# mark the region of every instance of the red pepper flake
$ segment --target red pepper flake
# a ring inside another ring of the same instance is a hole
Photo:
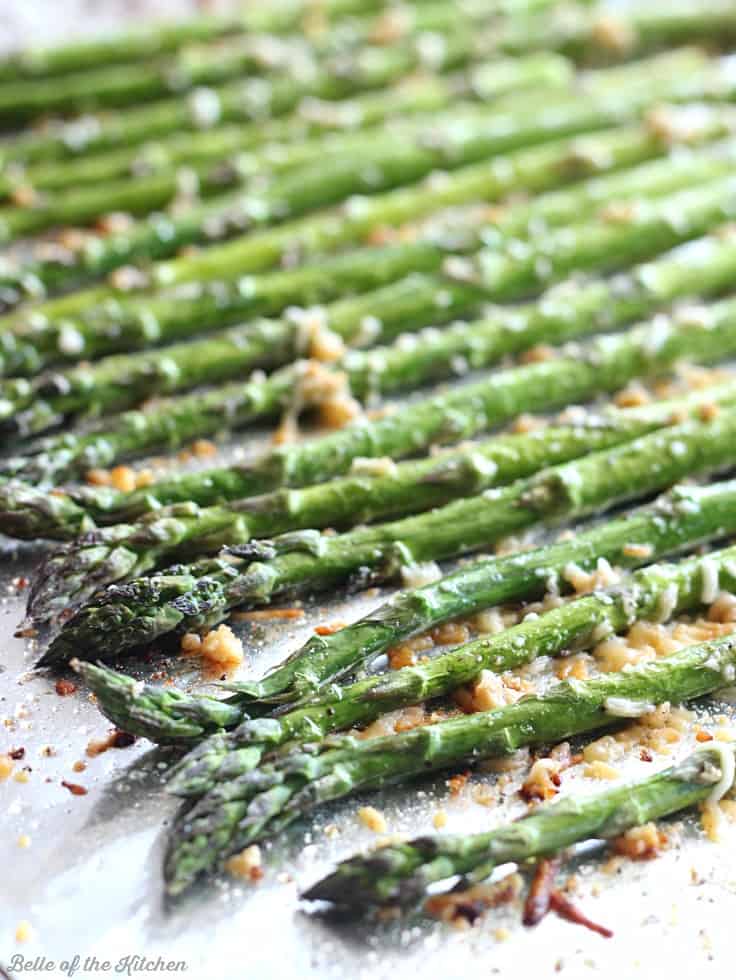
[[[543,858],[537,864],[536,869],[524,907],[523,922],[524,926],[537,926],[547,914],[550,908],[551,897],[554,885],[554,880],[560,865],[560,861]]]
[[[7,754],[15,761],[18,761],[24,758],[26,749],[24,747],[20,747],[12,750]]]
[[[72,681],[64,679],[58,679],[55,684],[55,690],[58,696],[67,696],[76,692],[77,686]]]
[[[73,796],[82,796],[87,794],[88,790],[84,787],[78,784],[63,780],[62,779],[61,785],[68,790]]]
[[[696,734],[696,741],[701,743],[708,742],[713,740],[713,735],[710,733],[703,730],[698,730]]]
[[[651,752],[646,748],[642,748],[640,751],[640,760],[644,762],[653,762],[653,756]]]
[[[581,925],[606,938],[612,938],[614,934],[612,930],[591,920],[567,898],[558,890],[553,890],[550,896],[550,907],[559,917],[575,924]]]

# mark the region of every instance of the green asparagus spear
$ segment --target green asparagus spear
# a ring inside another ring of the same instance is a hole
[[[189,104],[176,100],[164,100],[147,107],[117,111],[111,118],[95,117],[74,121],[52,135],[34,136],[6,149],[5,160],[40,160],[137,143],[180,130],[195,130],[222,120],[231,121],[281,115],[289,110],[305,95],[312,93],[333,97],[374,84],[387,83],[392,77],[389,68],[407,65],[406,47],[397,51],[393,58],[378,51],[378,63],[368,75],[338,78],[342,85],[337,87],[327,72],[318,72],[307,85],[286,79],[272,85],[262,84],[249,90],[240,83],[231,83],[212,89],[200,90]],[[586,12],[581,6],[552,12],[549,16],[511,17],[487,37],[476,36],[480,51],[516,54],[539,50],[563,50],[582,60],[594,60],[599,53],[610,59],[621,54],[610,43],[610,32],[602,31],[600,11]],[[672,10],[642,9],[622,22],[618,33],[630,40],[623,54],[712,38],[727,39],[733,31],[733,12],[728,3],[708,3]],[[437,70],[437,45],[427,45],[432,68]]]
[[[736,271],[736,243],[727,235],[720,234],[691,242],[654,261],[607,281],[579,282],[576,278],[547,291],[537,303],[487,311],[484,321],[422,332],[415,348],[404,338],[393,345],[364,352],[353,351],[335,366],[346,376],[351,394],[361,399],[445,378],[466,365],[476,370],[503,356],[540,342],[557,343],[642,316],[681,297],[705,296],[730,286]],[[47,437],[23,449],[23,454],[0,461],[0,474],[33,483],[54,481],[160,449],[176,448],[194,439],[253,422],[294,405],[294,390],[308,408],[311,386],[303,384],[304,372],[313,369],[297,364],[262,380],[231,384],[209,392],[164,399],[142,411],[132,411],[73,432]],[[384,335],[390,334],[394,323],[402,329],[466,312],[472,294],[443,277],[416,275],[353,300],[338,301],[324,309],[324,324],[348,339],[352,325],[380,324]],[[47,528],[52,537],[74,535],[77,524],[70,520],[69,525]],[[146,495],[156,495],[156,505],[167,502],[156,484]],[[107,523],[116,516],[112,507],[109,516],[101,512],[99,519]],[[195,497],[203,504],[209,502],[198,493]],[[44,534],[43,525],[32,531]],[[321,397],[322,386],[313,396]]]
[[[569,587],[563,572],[573,564],[585,571],[593,570],[601,558],[619,568],[634,569],[672,553],[687,550],[733,531],[736,484],[732,481],[703,487],[679,487],[630,515],[586,529],[572,539],[506,557],[480,560],[421,588],[400,592],[356,623],[326,637],[314,636],[284,664],[258,683],[249,682],[227,685],[234,692],[224,700],[141,683],[107,668],[82,662],[78,667],[98,699],[100,710],[122,729],[163,743],[194,741],[219,730],[233,728],[261,709],[274,708],[279,701],[294,701],[303,693],[297,684],[292,688],[293,666],[300,660],[313,660],[329,679],[369,663],[391,646],[458,616],[468,616],[496,604],[537,598],[551,584],[565,592]],[[326,694],[309,702],[321,706],[334,700],[328,689]],[[229,740],[210,741],[213,760],[217,746],[232,747]]]
[[[344,152],[354,146],[350,140],[306,139],[296,145],[283,140],[253,149],[253,133],[249,128],[230,124],[198,133],[176,134],[162,140],[92,155],[64,163],[57,161],[25,167],[15,167],[0,182],[0,194],[10,194],[18,187],[30,187],[37,191],[52,191],[129,176],[159,172],[176,165],[212,161],[221,162],[232,154],[244,154],[237,158],[238,170],[246,176],[270,164],[273,169],[292,168],[332,151]],[[571,81],[573,69],[569,60],[550,52],[538,52],[518,58],[505,58],[479,63],[463,72],[445,76],[416,78],[388,93],[378,106],[375,94],[358,96],[354,109],[363,115],[362,126],[349,128],[373,139],[366,128],[370,122],[378,122],[401,113],[436,112],[461,99],[471,98],[486,102],[510,92],[518,92],[539,86],[559,88]],[[696,57],[694,67],[701,67]],[[370,110],[366,120],[365,109]]]
[[[638,572],[622,586],[588,595],[494,636],[462,645],[426,663],[362,680],[273,718],[246,720],[232,733],[215,735],[194,748],[174,767],[169,784],[171,791],[181,796],[201,796],[220,783],[231,780],[256,767],[262,755],[287,742],[302,741],[311,742],[334,731],[367,724],[385,712],[440,697],[477,678],[483,668],[500,672],[521,666],[540,656],[555,656],[567,650],[584,648],[595,642],[594,637],[614,634],[632,625],[638,618],[661,620],[671,614],[689,612],[702,604],[704,595],[711,595],[707,584],[717,576],[727,590],[736,584],[736,549],[729,548],[705,558],[691,558],[675,565],[653,565]],[[105,675],[97,673],[97,688],[101,685]]]
[[[663,489],[685,476],[722,470],[733,462],[730,444],[736,431],[736,412],[731,408],[709,423],[687,422],[537,473],[533,477],[440,507],[421,515],[325,537],[314,531],[293,532],[274,539],[232,547],[223,557],[169,570],[106,589],[65,623],[38,664],[46,667],[74,658],[112,657],[131,648],[222,621],[236,606],[262,604],[280,596],[392,579],[414,563],[442,560],[484,548],[506,535],[537,525],[576,517]],[[304,688],[316,687],[324,680],[321,668],[310,674],[309,663],[291,667]]]
[[[252,464],[219,468],[192,474],[182,474],[129,494],[106,488],[82,488],[52,494],[16,480],[0,484],[0,531],[19,538],[50,537],[67,538],[90,528],[90,524],[127,523],[168,503],[214,504],[283,487],[309,486],[348,472],[357,457],[406,458],[434,445],[448,444],[477,435],[523,411],[549,410],[620,387],[634,377],[658,375],[686,357],[702,363],[728,355],[736,344],[734,300],[719,302],[696,324],[687,312],[671,322],[665,316],[618,336],[603,335],[585,348],[572,344],[550,361],[499,372],[485,380],[412,404],[401,413],[370,422],[361,422],[323,437],[273,450]]]
[[[272,98],[283,113],[296,104],[300,95],[315,89],[329,98],[339,98],[350,85],[350,74],[364,67],[363,50],[367,47],[366,63],[381,82],[393,80],[395,73],[430,64],[436,69],[445,64],[463,63],[476,50],[494,49],[497,33],[503,30],[507,13],[512,24],[515,13],[549,5],[545,2],[492,4],[470,3],[456,9],[437,2],[405,7],[401,22],[391,11],[375,16],[354,17],[307,39],[292,33],[284,37],[255,33],[221,39],[215,44],[189,45],[166,57],[135,65],[106,65],[54,77],[0,81],[0,123],[20,122],[44,113],[128,107],[208,85],[216,86],[251,75],[260,75],[275,82]],[[434,58],[426,53],[428,33],[435,39]],[[390,46],[381,39],[382,31],[394,28]],[[445,50],[436,50],[439,41]]]
[[[284,157],[306,155],[306,162],[245,195],[240,205],[250,224],[270,224],[343,199],[352,194],[369,194],[418,180],[439,167],[451,170],[507,149],[513,149],[560,135],[599,128],[603,120],[620,118],[614,107],[632,104],[634,116],[641,105],[650,105],[662,94],[676,93],[680,86],[671,79],[671,67],[679,71],[682,60],[700,81],[701,90],[709,91],[714,84],[725,85],[729,94],[734,89],[731,77],[725,76],[718,62],[701,66],[702,56],[689,50],[593,74],[574,100],[545,107],[514,106],[513,112],[458,101],[447,115],[403,120],[400,126],[389,126],[372,133],[352,133],[330,137],[320,156],[318,147],[284,148]],[[115,180],[47,196],[27,207],[0,207],[0,236],[8,240],[66,223],[87,224],[112,210],[140,214],[161,208],[179,193],[179,182],[175,172],[134,179]],[[202,165],[202,189],[217,191],[223,171],[235,181],[239,165],[236,159],[234,166]],[[269,171],[268,161],[251,160],[255,176]],[[645,91],[641,87],[645,76],[652,76]],[[586,99],[586,87],[596,94]],[[246,159],[241,166],[247,172],[250,164]],[[516,121],[510,131],[510,116]],[[615,98],[607,92],[614,87]],[[628,92],[632,98],[623,103]]]
[[[536,433],[496,437],[474,445],[420,460],[388,465],[379,461],[379,472],[360,472],[300,490],[284,490],[204,509],[192,503],[175,505],[134,524],[122,524],[88,533],[49,555],[37,571],[27,600],[28,625],[38,626],[54,621],[59,613],[67,616],[104,587],[141,576],[174,561],[201,556],[250,541],[305,528],[348,527],[375,520],[417,513],[530,475],[543,468],[620,444],[702,410],[703,404],[732,407],[736,402],[736,383],[732,382],[686,398],[662,402],[638,411],[619,412],[565,426],[552,426]]]
[[[353,216],[319,216],[251,236],[250,260],[240,245],[239,261],[244,268],[269,268],[290,248],[299,248],[303,242],[307,256],[322,247],[334,248],[362,236],[377,225],[420,219],[413,229],[416,238],[444,241],[447,247],[467,247],[489,219],[484,209],[473,206],[464,212],[457,206],[479,198],[492,199],[509,190],[539,190],[601,168],[614,168],[635,162],[639,154],[651,155],[662,141],[638,128],[632,140],[627,133],[598,135],[593,139],[558,144],[522,152],[469,169],[432,186],[390,193],[367,203]],[[576,222],[609,202],[619,202],[646,194],[657,197],[721,174],[730,168],[736,144],[726,141],[702,147],[691,155],[683,151],[673,160],[655,160],[543,194],[529,203],[518,202],[494,218],[494,232],[505,235],[528,234],[530,228],[555,227],[573,218]],[[35,312],[9,324],[0,338],[5,374],[35,374],[43,368],[83,354],[94,357],[136,347],[146,341],[147,320],[113,330],[77,329],[68,314],[53,318],[42,318]],[[439,272],[424,294],[432,296],[432,309],[437,290],[452,290],[447,303],[451,316],[464,311],[477,294],[472,290],[464,290],[465,306],[458,303],[458,288],[453,289]],[[684,115],[677,116],[692,138],[708,140],[726,123],[721,115],[694,132]],[[433,205],[446,208],[425,218]],[[208,266],[208,260],[200,260],[195,271],[202,272],[202,264]],[[204,270],[206,276],[211,275],[214,265]],[[161,273],[172,267],[162,264]],[[704,121],[699,112],[697,126]]]
[[[336,100],[357,91],[385,86],[427,63],[422,30],[410,30],[391,45],[369,44],[358,46],[341,43],[331,44],[329,32],[310,45],[293,37],[251,36],[225,41],[217,46],[186,49],[157,63],[139,64],[133,72],[127,67],[108,66],[59,78],[0,83],[0,125],[7,128],[45,113],[79,111],[130,106],[160,98],[151,106],[154,114],[168,108],[172,114],[182,109],[175,98],[165,99],[170,93],[193,91],[198,86],[214,85],[213,97],[219,100],[223,109],[240,96],[237,119],[256,116],[254,101],[258,99],[275,114],[287,113],[307,94]],[[434,30],[444,43],[433,66],[437,69],[460,66],[488,46],[488,31],[496,26],[494,13],[481,19],[439,6],[434,13]],[[248,75],[254,76],[261,92],[248,91]]]
[[[554,855],[575,844],[589,839],[610,840],[641,824],[678,813],[699,803],[705,803],[733,786],[734,748],[724,745],[698,749],[678,763],[648,777],[585,797],[569,797],[541,806],[518,820],[482,834],[429,836],[387,846],[367,855],[358,855],[340,863],[335,871],[303,892],[304,899],[326,901],[356,910],[374,905],[412,904],[422,899],[430,885],[460,876],[468,883],[477,882],[490,875],[494,868],[508,862],[520,863],[538,857]]]
[[[447,173],[443,180],[428,179],[417,185],[370,196],[359,209],[341,209],[288,221],[276,227],[253,231],[237,250],[240,270],[256,272],[272,267],[294,252],[304,257],[362,241],[372,230],[386,225],[416,220],[442,207],[455,206],[471,200],[490,200],[520,189],[540,191],[596,173],[602,173],[662,155],[675,143],[700,143],[732,131],[731,111],[702,106],[657,112],[656,120],[666,119],[666,133],[651,125],[637,125],[522,150]],[[41,296],[48,290],[70,286],[138,259],[165,258],[187,243],[210,242],[236,235],[249,223],[248,195],[239,192],[203,203],[173,217],[154,216],[107,237],[77,234],[69,244],[41,243],[34,247],[32,260],[7,262],[0,272],[0,289],[8,308],[25,296]],[[153,287],[204,275],[217,268],[217,256],[158,264],[140,273],[142,281]],[[32,314],[37,328],[42,311],[37,307]],[[87,302],[86,293],[80,294],[78,313]],[[14,320],[22,326],[28,321],[24,313]]]
[[[691,647],[660,660],[637,665],[627,672],[606,675],[597,680],[560,683],[543,695],[526,697],[506,708],[465,716],[397,735],[362,741],[350,736],[334,737],[323,742],[285,749],[255,771],[218,785],[179,817],[173,829],[165,862],[165,876],[169,893],[175,895],[185,890],[199,874],[217,867],[223,858],[259,839],[279,831],[321,803],[436,770],[510,753],[522,746],[552,743],[571,736],[606,728],[646,712],[666,701],[677,703],[700,697],[733,682],[736,666],[736,638],[730,636]]]
[[[700,235],[732,214],[736,206],[736,179],[728,177],[641,204],[622,224],[601,220],[554,231],[521,247],[513,240],[504,247],[484,248],[472,259],[455,254],[448,260],[445,243],[432,240],[353,253],[318,264],[259,277],[241,277],[237,285],[213,284],[191,300],[164,299],[142,303],[135,314],[128,305],[127,320],[154,337],[217,317],[219,321],[285,307],[293,296],[315,301],[352,287],[362,291],[418,268],[431,271],[443,264],[445,274],[467,283],[488,299],[504,300],[533,293],[581,268],[610,270],[650,256]],[[154,393],[173,393],[208,381],[229,379],[237,371],[262,365],[275,366],[292,357],[294,327],[264,324],[257,328],[246,328],[245,345],[238,358],[222,359],[223,351],[234,343],[217,343],[212,340],[159,352],[108,358],[92,368],[85,367],[33,381],[17,378],[0,389],[0,435],[25,437],[45,431],[63,418],[80,412],[101,413],[128,408]],[[117,330],[126,322],[118,304]]]
[[[236,16],[198,16],[172,22],[149,25],[143,30],[117,33],[113,36],[68,42],[54,47],[32,48],[5,56],[0,64],[0,81],[12,81],[59,76],[113,64],[136,63],[141,59],[168,53],[193,42],[206,42],[229,36],[252,32],[284,33],[300,28],[310,12],[310,5],[302,0],[283,0],[277,4],[251,7]],[[320,15],[330,20],[372,10],[380,10],[385,4],[380,0],[328,0],[320,6]]]

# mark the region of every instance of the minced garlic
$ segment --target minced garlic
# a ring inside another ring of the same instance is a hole
[[[520,693],[505,683],[503,677],[489,670],[483,670],[476,681],[461,687],[454,693],[453,698],[460,708],[467,713],[483,712],[513,703],[519,699]]]
[[[227,872],[233,876],[252,881],[256,881],[263,876],[262,863],[262,855],[259,846],[254,844],[247,847],[244,850],[228,859],[225,865]]]
[[[615,780],[619,778],[620,774],[618,770],[606,762],[597,760],[586,764],[583,768],[583,775],[587,778],[602,780]]]
[[[387,823],[385,818],[382,813],[372,806],[367,806],[359,809],[358,816],[361,822],[370,830],[375,833],[385,833],[387,830]]]
[[[635,860],[649,860],[655,858],[667,843],[667,836],[661,832],[653,822],[649,822],[641,826],[631,828],[613,841],[614,851],[619,855]]]
[[[221,668],[227,671],[233,670],[242,664],[244,657],[242,642],[225,623],[206,634],[202,641],[200,653],[201,657],[211,666]]]

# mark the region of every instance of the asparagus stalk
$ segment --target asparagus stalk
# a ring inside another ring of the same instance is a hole
[[[253,32],[285,33],[300,28],[310,12],[309,5],[301,0],[290,0],[274,5],[251,7],[235,16],[198,16],[176,21],[150,25],[144,30],[117,33],[113,36],[79,40],[48,48],[32,48],[5,56],[0,63],[0,81],[14,81],[61,76],[114,64],[136,63],[141,59],[167,54],[193,42],[205,43],[225,37]],[[331,20],[371,10],[380,10],[385,4],[380,0],[328,0],[321,5],[320,15]]]
[[[518,189],[541,191],[591,174],[607,172],[662,155],[675,143],[700,143],[732,131],[731,112],[701,105],[694,111],[688,108],[668,110],[666,139],[660,129],[645,123],[508,153],[502,164],[497,157],[448,172],[441,182],[431,178],[417,185],[376,194],[366,199],[359,210],[340,209],[288,221],[276,227],[254,231],[238,245],[238,262],[242,271],[258,272],[272,267],[296,251],[304,257],[362,241],[376,227],[415,220],[437,209],[479,199],[490,200]],[[7,262],[0,277],[6,307],[16,304],[24,295],[37,296],[109,272],[125,263],[142,259],[163,259],[186,244],[207,243],[238,234],[249,223],[248,194],[238,191],[201,204],[171,217],[154,216],[107,237],[78,234],[70,243],[36,244],[30,260]],[[179,261],[157,264],[145,270],[144,281],[153,286],[205,275],[213,269],[211,261]],[[300,154],[315,148],[327,153],[330,142],[308,141],[300,145]],[[268,151],[250,158],[275,158],[283,166],[285,156]],[[84,293],[77,298],[80,311],[88,299]],[[40,310],[36,307],[32,321],[38,323]],[[242,158],[234,172],[242,170]],[[16,319],[23,325],[26,314]]]
[[[728,589],[736,583],[736,549],[729,548],[705,558],[691,558],[675,565],[653,565],[638,572],[621,587],[586,596],[495,636],[461,645],[427,663],[385,675],[369,677],[274,718],[246,719],[230,734],[216,734],[191,750],[174,768],[169,781],[170,791],[183,796],[202,796],[218,784],[231,780],[256,767],[262,756],[280,745],[296,741],[309,742],[338,730],[366,724],[388,711],[440,697],[477,678],[482,668],[500,672],[519,667],[540,656],[554,656],[566,650],[584,648],[594,642],[594,636],[613,634],[631,626],[638,618],[661,620],[672,596],[676,596],[672,613],[683,613],[698,607],[707,591],[706,576],[718,575]],[[97,688],[106,680],[104,674],[97,673]]]
[[[391,81],[396,72],[424,66],[428,62],[426,34],[439,38],[452,53],[444,55],[445,63],[463,63],[478,46],[478,35],[485,38],[480,50],[494,44],[496,32],[504,27],[506,13],[511,24],[518,11],[525,14],[536,7],[545,8],[549,1],[489,4],[471,3],[453,11],[438,2],[405,7],[401,22],[389,10],[385,15],[356,17],[305,39],[292,33],[284,38],[261,32],[220,39],[217,44],[200,44],[183,47],[169,56],[145,63],[101,66],[67,73],[62,77],[22,79],[6,81],[0,76],[0,121],[17,123],[50,112],[84,111],[132,106],[188,91],[198,86],[215,86],[250,75],[265,74],[273,80],[293,71],[295,79],[275,87],[276,105],[289,107],[297,102],[300,93],[315,87],[328,98],[340,98],[346,86],[343,76],[363,67],[363,51],[356,51],[358,45],[368,45],[367,63],[374,72],[380,66],[379,80]],[[379,36],[385,28],[394,30],[390,45],[386,45]]]
[[[175,98],[163,98],[173,93],[192,91],[196,86],[214,85],[213,95],[227,106],[239,90],[241,107],[233,106],[238,118],[253,118],[255,93],[249,94],[242,79],[249,75],[259,75],[261,102],[278,115],[292,110],[305,95],[337,99],[356,91],[384,86],[427,63],[422,29],[412,30],[389,45],[371,44],[358,47],[331,38],[329,32],[310,45],[293,37],[251,36],[225,41],[214,48],[202,47],[182,51],[157,63],[139,64],[133,72],[129,67],[107,66],[58,78],[0,83],[0,126],[18,125],[45,112],[68,113],[129,106],[158,99],[152,109],[160,113],[165,106],[175,113],[180,107]],[[433,68],[462,65],[487,44],[487,34],[495,20],[493,13],[484,17],[481,9],[469,16],[438,6],[432,13],[433,29],[445,44]]]
[[[194,130],[221,120],[236,121],[257,117],[282,115],[294,107],[305,95],[316,94],[330,98],[363,88],[392,81],[390,52],[383,57],[379,48],[375,70],[361,77],[355,71],[347,78],[330,79],[329,71],[317,72],[307,84],[281,80],[244,99],[242,83],[230,83],[205,91],[205,96],[194,100],[194,105],[171,99],[133,110],[120,110],[108,119],[96,117],[79,125],[70,124],[57,133],[25,140],[6,152],[6,159],[25,160],[51,159],[83,151],[96,150],[137,143],[180,130]],[[597,11],[586,12],[581,7],[572,18],[569,11],[553,11],[550,16],[511,17],[485,37],[476,34],[479,50],[487,55],[491,51],[518,55],[532,51],[557,49],[570,52],[582,60],[595,60],[596,53],[612,54]],[[733,30],[733,12],[728,4],[711,4],[673,11],[645,8],[622,22],[621,28],[632,41],[626,53],[716,37],[727,38]],[[410,61],[406,45],[395,53],[393,64]],[[207,112],[198,111],[197,102],[206,104]]]
[[[413,904],[422,898],[429,886],[461,875],[468,883],[481,881],[500,865],[551,855],[589,839],[610,840],[641,824],[669,816],[711,799],[715,789],[733,785],[734,749],[723,745],[698,749],[678,763],[648,777],[592,795],[564,799],[542,805],[520,819],[483,834],[428,836],[384,847],[368,855],[357,855],[340,863],[333,873],[311,886],[302,897],[357,909],[377,905]]]
[[[673,402],[666,401],[637,412],[614,413],[582,423],[550,427],[536,433],[496,437],[467,448],[444,452],[438,456],[391,465],[387,474],[367,476],[359,472],[299,491],[285,490],[204,509],[192,503],[171,506],[135,524],[121,524],[88,533],[51,554],[40,566],[28,596],[27,615],[30,626],[51,623],[60,612],[65,618],[104,587],[141,576],[174,561],[200,556],[251,541],[305,528],[347,527],[379,519],[417,513],[530,475],[540,469],[609,448],[683,419],[688,412],[701,413],[703,405],[732,406],[736,401],[736,382]]]
[[[198,875],[216,867],[225,856],[280,830],[321,803],[444,768],[510,753],[522,746],[548,743],[621,723],[622,701],[627,711],[643,714],[664,701],[678,703],[706,695],[732,682],[736,665],[736,638],[731,636],[690,647],[664,659],[635,666],[627,673],[611,674],[586,682],[560,683],[543,695],[527,697],[508,707],[454,719],[401,734],[363,741],[346,736],[284,750],[258,769],[218,785],[178,818],[171,835],[164,870],[168,893],[176,895],[188,888]]]
[[[110,657],[161,638],[219,623],[237,606],[263,604],[282,595],[388,580],[413,563],[442,560],[481,549],[507,535],[539,524],[574,518],[663,489],[685,476],[712,472],[732,464],[730,444],[736,430],[736,411],[726,410],[710,423],[687,422],[540,472],[531,478],[451,503],[421,515],[350,531],[342,535],[321,537],[317,531],[294,532],[274,539],[233,547],[223,557],[180,566],[103,591],[66,622],[41,659],[39,666],[57,665],[73,658]],[[323,679],[321,670],[310,673],[309,664],[302,663],[298,683],[316,688]]]
[[[267,269],[296,247],[306,255],[358,241],[377,226],[415,220],[414,235],[446,241],[447,246],[461,247],[488,219],[484,211],[475,207],[467,214],[452,209],[479,199],[492,200],[509,191],[545,189],[590,172],[622,166],[626,169],[583,181],[507,208],[494,220],[495,233],[507,235],[524,234],[542,222],[551,228],[571,219],[578,221],[606,203],[646,194],[659,196],[729,171],[735,145],[730,140],[703,147],[691,155],[683,152],[675,160],[663,159],[627,167],[661,148],[661,140],[639,127],[632,133],[599,134],[594,138],[533,149],[461,171],[438,184],[393,192],[366,203],[357,214],[316,216],[252,235],[247,255],[242,245],[238,248],[240,269]],[[94,357],[134,347],[146,340],[144,326],[140,322],[114,331],[75,327],[65,308],[58,317],[39,317],[37,311],[11,321],[0,339],[4,373],[30,374],[81,353]],[[684,114],[677,116],[689,140],[711,139],[724,124],[724,117],[698,116],[695,132]],[[437,273],[425,290],[435,309],[437,290],[450,291],[451,315],[464,311],[475,294],[466,288],[464,307],[443,274]],[[217,265],[206,260],[196,263],[195,272],[210,277]],[[158,268],[165,278],[170,265],[164,264]],[[105,299],[95,290],[96,306]],[[185,268],[180,260],[175,264],[180,274]],[[192,332],[194,324],[176,334]]]
[[[646,324],[619,336],[603,335],[585,348],[572,344],[556,359],[496,373],[490,378],[413,404],[397,415],[358,424],[316,439],[273,450],[252,464],[180,475],[128,495],[108,488],[81,488],[53,494],[13,479],[0,486],[0,529],[7,535],[24,538],[48,537],[67,538],[98,524],[129,522],[165,504],[191,502],[202,505],[251,496],[282,487],[310,486],[347,472],[357,457],[406,458],[430,447],[472,437],[524,411],[545,411],[619,388],[632,378],[662,373],[685,357],[703,363],[728,355],[736,343],[734,300],[716,304],[698,327],[686,313],[672,322],[661,316],[653,327]]]
[[[351,286],[361,292],[417,268],[432,271],[444,263],[444,271],[488,299],[505,300],[534,293],[582,268],[609,270],[656,254],[704,233],[730,215],[736,204],[736,179],[728,177],[644,203],[624,224],[602,220],[553,231],[521,250],[511,242],[504,248],[483,248],[474,259],[446,261],[447,251],[444,242],[429,240],[348,254],[317,264],[254,278],[241,277],[237,285],[213,284],[191,300],[162,299],[140,304],[137,312],[127,305],[127,322],[136,330],[162,337],[189,324],[240,317],[285,307],[293,296],[317,302]],[[84,367],[32,381],[20,379],[5,383],[0,400],[0,434],[25,437],[45,431],[65,417],[82,412],[103,412],[125,409],[154,393],[170,393],[215,380],[226,380],[247,367],[276,366],[292,357],[294,326],[261,324],[258,328],[246,328],[245,346],[237,356],[223,361],[222,352],[233,343],[206,341],[143,354],[111,357],[90,368]],[[114,317],[117,329],[125,329],[126,314]],[[671,214],[678,213],[678,223],[672,223]]]
[[[713,293],[729,286],[736,272],[736,242],[721,234],[695,241],[611,280],[583,283],[573,279],[547,291],[538,303],[488,311],[484,321],[422,332],[415,349],[405,340],[366,353],[354,351],[334,366],[346,377],[351,394],[360,400],[451,376],[459,365],[477,368],[541,341],[558,343],[647,314],[681,297]],[[54,481],[157,450],[175,448],[194,439],[251,423],[292,405],[295,388],[308,408],[309,392],[299,377],[311,368],[298,365],[263,379],[231,384],[209,392],[164,399],[145,410],[128,412],[77,431],[47,437],[0,463],[0,474],[33,483]],[[401,330],[466,312],[472,293],[440,276],[412,275],[403,280],[353,300],[338,301],[324,309],[324,323],[345,338],[369,313],[382,327],[383,336],[390,335],[394,322]],[[76,532],[73,520],[68,526],[49,527],[50,535],[65,537]],[[157,484],[146,492],[157,496],[157,504],[167,501]],[[100,521],[114,520],[114,508],[110,518],[100,513]]]
[[[702,487],[678,487],[630,515],[587,528],[571,539],[506,557],[479,560],[421,588],[401,591],[359,621],[327,637],[313,636],[304,647],[260,681],[227,685],[234,692],[223,700],[139,682],[103,666],[82,662],[77,666],[97,698],[99,709],[123,730],[164,743],[193,742],[222,729],[232,729],[262,709],[274,708],[279,701],[293,701],[305,693],[295,679],[303,661],[312,661],[327,680],[367,664],[391,646],[458,616],[467,616],[496,604],[537,598],[553,582],[562,592],[570,588],[563,574],[571,562],[588,572],[603,558],[619,568],[632,569],[730,533],[733,526],[736,485],[733,481]],[[305,712],[313,704],[320,723],[327,724],[319,707],[335,700],[329,692],[320,697],[312,696]],[[228,738],[208,742],[214,760],[217,747],[235,747]],[[443,662],[452,665],[452,652]],[[385,692],[379,701],[385,711]],[[257,753],[245,752],[246,759]],[[632,550],[632,542],[642,547]]]
[[[576,99],[563,104],[530,108],[515,107],[513,113],[456,101],[451,114],[428,121],[422,116],[371,134],[362,133],[333,136],[319,158],[309,166],[320,148],[313,146],[293,150],[284,146],[285,159],[306,157],[304,165],[246,195],[241,205],[251,224],[270,224],[357,193],[371,193],[414,181],[440,167],[450,170],[506,149],[513,149],[559,135],[599,128],[602,120],[617,121],[615,106],[622,106],[628,92],[633,98],[635,116],[638,106],[652,104],[658,94],[678,90],[668,71],[684,60],[686,68],[702,79],[701,88],[709,91],[715,81],[722,80],[729,93],[734,85],[718,65],[703,64],[701,54],[687,50],[630,66],[594,73],[588,86],[596,95],[585,99],[585,85]],[[86,224],[113,210],[141,214],[160,208],[177,195],[179,187],[175,172],[134,179],[116,180],[50,195],[28,207],[0,208],[0,234],[8,240],[66,223]],[[210,165],[214,187],[223,167]],[[647,89],[642,92],[643,72],[652,76]],[[249,165],[259,174],[258,158]],[[600,103],[607,99],[616,99],[612,106]],[[508,129],[511,118],[516,121],[512,130]]]

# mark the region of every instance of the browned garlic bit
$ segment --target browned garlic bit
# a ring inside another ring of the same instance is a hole
[[[475,923],[486,911],[516,901],[522,892],[523,882],[520,875],[513,873],[497,883],[475,885],[464,891],[450,892],[430,897],[425,903],[425,911],[432,917],[461,929],[467,928]]]
[[[361,823],[370,830],[375,833],[385,833],[387,829],[387,823],[385,818],[382,813],[372,806],[366,806],[359,809],[358,814]]]
[[[183,635],[180,642],[180,651],[186,656],[199,656],[210,669],[229,672],[234,670],[242,664],[244,657],[242,642],[226,624],[221,624],[218,628],[207,633],[203,638],[194,633],[188,633]]]
[[[615,839],[612,843],[615,853],[633,860],[650,860],[656,858],[668,842],[668,838],[652,821],[639,827],[630,828],[621,836]]]
[[[262,856],[259,846],[254,844],[247,847],[242,851],[230,857],[225,864],[225,869],[230,875],[253,882],[259,881],[263,877]]]

